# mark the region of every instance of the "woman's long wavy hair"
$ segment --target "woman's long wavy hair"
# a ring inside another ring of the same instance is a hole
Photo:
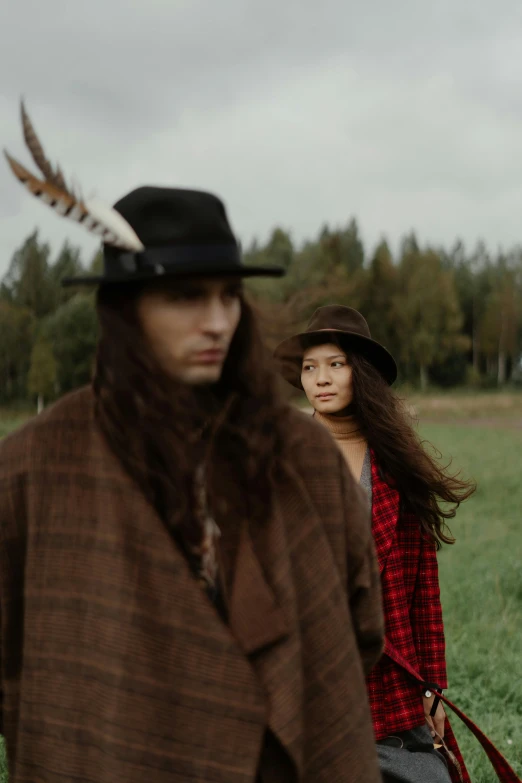
[[[438,549],[442,543],[453,544],[455,540],[447,524],[447,520],[454,518],[459,504],[474,494],[475,484],[447,471],[450,466],[442,466],[439,461],[441,457],[426,441],[422,441],[414,429],[412,418],[404,403],[387,383],[373,365],[359,353],[350,352],[342,337],[332,336],[332,341],[347,354],[348,362],[352,368],[353,402],[350,407],[369,446],[373,451],[383,479],[391,486],[398,490],[403,509],[415,515],[426,532],[436,543]],[[428,449],[432,450],[437,456],[431,456]]]
[[[208,503],[215,516],[235,513],[261,523],[267,519],[271,509],[271,477],[282,449],[285,404],[280,395],[279,382],[263,344],[251,305],[242,296],[240,321],[231,344],[220,382],[206,387],[191,386],[170,380],[156,362],[139,325],[136,307],[144,287],[130,283],[123,291],[109,285],[99,287],[97,307],[101,330],[94,381],[97,418],[110,447],[158,513],[185,545],[198,545],[202,533],[193,520],[194,475],[199,465],[206,464]]]

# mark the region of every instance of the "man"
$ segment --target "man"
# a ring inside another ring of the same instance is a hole
[[[104,247],[104,274],[66,283],[97,285],[100,338],[94,384],[69,395],[0,444],[0,575],[2,731],[5,735],[11,783],[22,781],[117,783],[283,783],[295,782],[376,783],[380,781],[364,678],[382,651],[383,630],[379,583],[365,499],[326,431],[279,400],[274,376],[240,283],[244,276],[279,272],[243,266],[222,202],[207,193],[161,188],[138,188],[114,205],[121,219]],[[129,231],[138,239],[144,249],[130,251]]]

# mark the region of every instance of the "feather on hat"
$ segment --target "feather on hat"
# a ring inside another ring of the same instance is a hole
[[[135,231],[119,212],[103,202],[96,199],[84,201],[68,187],[60,167],[53,168],[46,156],[22,100],[21,105],[21,115],[24,138],[33,160],[43,176],[43,180],[36,177],[6,151],[4,153],[11,170],[15,176],[31,194],[49,206],[60,215],[81,224],[90,232],[100,236],[105,244],[134,252],[144,251],[144,246]]]

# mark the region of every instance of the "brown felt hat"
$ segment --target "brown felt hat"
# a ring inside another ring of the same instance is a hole
[[[312,316],[305,332],[293,336],[280,343],[274,354],[283,377],[296,388],[301,389],[301,368],[303,352],[310,344],[317,344],[318,338],[327,342],[329,334],[342,344],[348,353],[355,353],[365,357],[380,373],[389,385],[393,384],[397,377],[397,367],[395,361],[386,348],[372,338],[367,322],[359,312],[351,308],[339,305],[329,305],[317,309]]]

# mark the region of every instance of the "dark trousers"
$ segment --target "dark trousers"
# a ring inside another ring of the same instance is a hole
[[[451,783],[446,761],[443,755],[433,747],[433,742],[429,729],[424,725],[377,742],[377,749],[383,783]]]

